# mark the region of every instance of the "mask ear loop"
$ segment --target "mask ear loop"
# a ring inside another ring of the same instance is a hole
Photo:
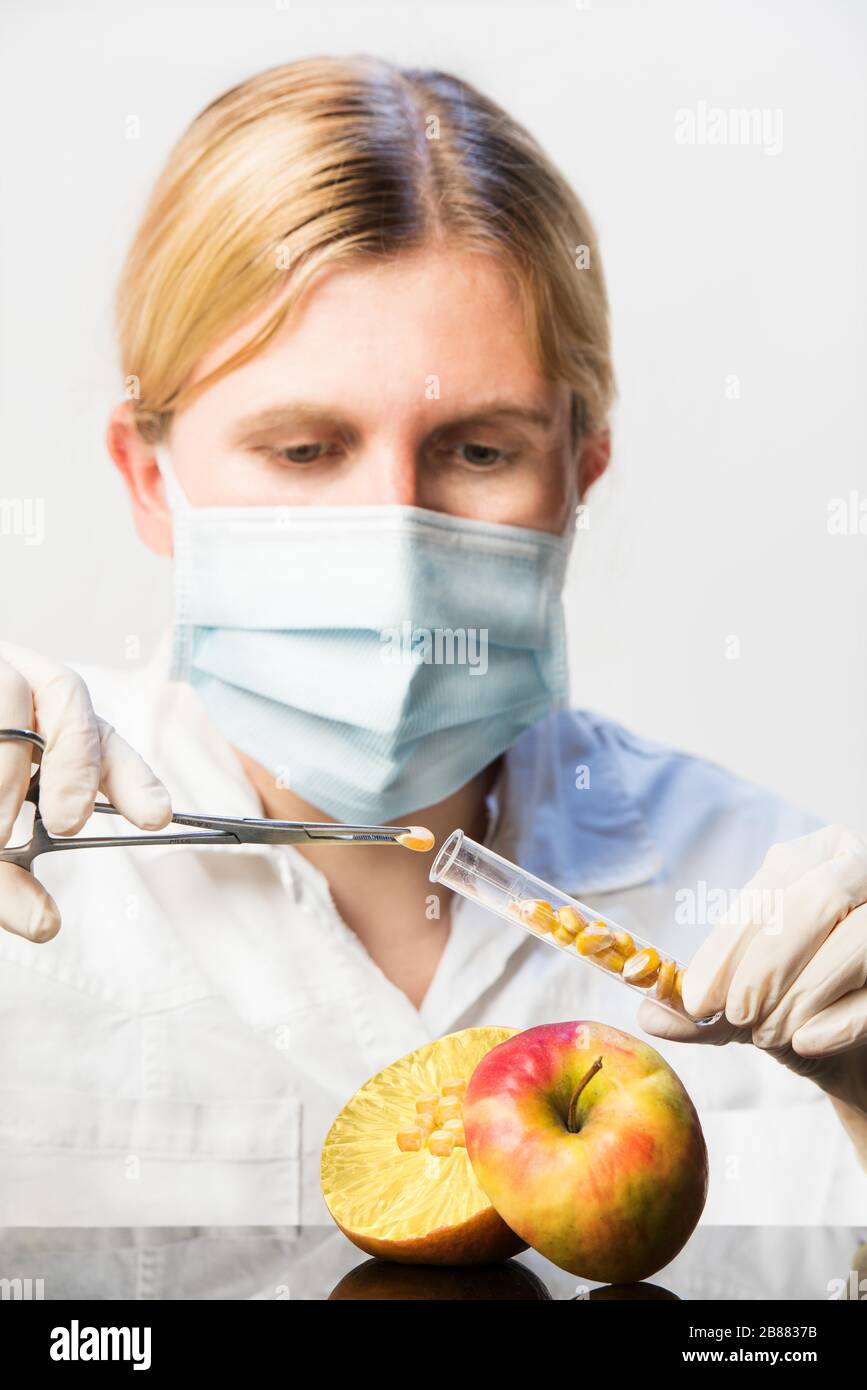
[[[561,541],[571,550],[576,534],[579,528],[578,521],[584,513],[587,504],[579,498],[575,504],[569,508],[566,519],[560,532],[556,533]]]
[[[583,512],[585,504],[578,502],[570,511],[563,529],[560,533],[561,538],[566,542],[571,544],[574,540],[575,535],[578,529],[578,518]]]
[[[165,445],[156,444],[154,450],[172,520],[173,543],[174,597],[175,609],[173,623],[170,678],[188,682],[191,678],[192,651],[190,599],[188,577],[191,564],[190,535],[194,509],[183,491],[174,469],[169,451]]]
[[[154,452],[162,480],[167,502],[172,513],[187,512],[191,510],[191,504],[182,489],[174,469],[168,449],[162,443],[154,446]]]
[[[571,394],[570,409],[570,428],[572,448],[577,459],[583,437],[586,431],[586,421],[587,413],[585,403],[573,389]],[[578,528],[578,518],[584,514],[587,505],[582,494],[579,490],[576,503],[570,512],[560,536],[564,541],[573,542]]]

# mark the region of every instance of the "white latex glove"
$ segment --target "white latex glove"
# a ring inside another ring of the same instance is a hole
[[[719,920],[685,971],[682,990],[685,1009],[697,1019],[723,1010],[724,1016],[717,1024],[702,1028],[683,1020],[646,998],[639,1007],[638,1024],[650,1034],[675,1041],[716,1044],[734,1041],[754,1044],[791,1070],[812,1080],[828,1094],[853,1141],[861,1164],[867,1167],[867,838],[833,824],[805,837],[771,847],[759,871],[742,890],[736,905]]]
[[[171,818],[170,795],[143,760],[108,723],[95,714],[86,685],[73,670],[20,647],[0,642],[0,727],[30,727],[47,740],[41,759],[39,806],[46,828],[53,835],[75,834],[91,816],[98,791],[102,792],[132,824],[149,831],[163,828]],[[32,874],[16,866],[0,862],[0,927],[37,942],[47,941],[56,935],[61,924],[57,905]],[[0,740],[0,846],[5,846],[24,801],[31,775],[32,745]]]

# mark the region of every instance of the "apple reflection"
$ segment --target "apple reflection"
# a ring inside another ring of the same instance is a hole
[[[542,1280],[525,1266],[512,1259],[497,1265],[466,1267],[439,1267],[390,1263],[377,1259],[370,1259],[353,1269],[340,1280],[329,1296],[329,1301],[361,1300],[471,1301],[551,1301],[551,1295]]]

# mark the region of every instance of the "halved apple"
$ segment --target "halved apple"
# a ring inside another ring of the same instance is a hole
[[[396,1262],[436,1265],[479,1265],[506,1259],[527,1247],[498,1215],[476,1179],[464,1144],[462,1121],[463,1094],[477,1064],[493,1048],[514,1035],[514,1028],[478,1027],[451,1034],[420,1047],[369,1079],[338,1114],[324,1142],[321,1165],[322,1192],[332,1217],[350,1240],[367,1253]]]

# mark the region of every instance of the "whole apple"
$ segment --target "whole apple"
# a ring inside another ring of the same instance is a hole
[[[466,1145],[476,1178],[499,1215],[521,1238],[561,1268],[587,1279],[619,1285],[643,1280],[668,1264],[688,1240],[705,1206],[708,1178],[707,1150],[697,1113],[679,1078],[656,1049],[619,1030],[591,1021],[548,1024],[519,1033],[493,1048],[475,1068],[464,1103]]]

